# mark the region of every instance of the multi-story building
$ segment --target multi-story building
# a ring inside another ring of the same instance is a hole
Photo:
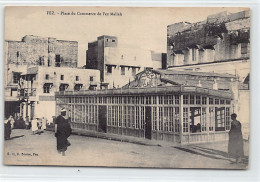
[[[135,48],[124,48],[118,46],[118,39],[114,36],[110,36],[105,35],[98,37],[96,41],[88,43],[88,48],[86,58],[86,69],[96,69],[100,70],[100,76],[102,87],[115,88],[121,87],[127,83],[131,80],[133,80],[135,75],[141,71],[147,68],[162,68],[162,60],[167,58],[160,53],[156,53],[148,50],[143,50]]]
[[[28,35],[23,37],[21,41],[5,41],[5,116],[8,117],[9,115],[26,117],[27,115],[31,119],[35,112],[41,116],[47,116],[51,121],[51,118],[55,113],[54,91],[71,90],[77,91],[83,89],[94,89],[98,86],[99,87],[99,70],[89,70],[77,68],[78,54],[78,43],[74,41],[57,40],[54,38],[50,38]]]
[[[25,35],[21,41],[12,41],[6,40],[7,62],[8,64],[27,65],[43,65],[47,66],[66,67],[77,67],[78,55],[78,42],[76,41],[58,40],[55,38],[46,37],[42,37],[30,35]]]
[[[242,126],[248,128],[245,130],[249,131],[249,84],[250,62],[250,13],[248,9],[247,11],[232,13],[223,12],[213,15],[208,16],[206,20],[197,23],[181,22],[170,25],[167,28],[167,68],[173,70],[208,72],[223,73],[227,73],[235,75],[239,78],[240,84],[240,89],[239,91],[240,97],[238,105],[238,118],[243,122]]]
[[[99,85],[100,75],[98,70],[81,69],[65,67],[52,67],[34,66],[28,68],[25,72],[21,74],[20,80],[19,82],[20,88],[18,91],[18,96],[20,103],[20,113],[23,118],[27,117],[32,118],[35,114],[40,117],[45,116],[50,122],[52,119],[55,115],[55,92],[62,91],[69,91],[78,92],[81,90],[95,90]]]

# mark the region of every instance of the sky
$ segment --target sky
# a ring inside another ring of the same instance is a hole
[[[151,7],[153,8],[119,7],[47,7],[23,7],[5,7],[5,40],[13,40],[20,41],[23,36],[28,35],[32,35],[44,37],[53,37],[59,40],[65,40],[78,41],[78,66],[82,66],[85,65],[86,59],[86,51],[88,48],[88,43],[96,40],[98,36],[103,35],[118,36],[118,45],[121,47],[133,47],[148,50],[153,50],[157,52],[166,52],[167,48],[167,25],[177,23],[182,21],[194,23],[195,22],[206,20],[207,16],[225,11],[232,13],[245,10],[242,8],[231,8],[211,7],[197,8],[191,7],[161,8]],[[106,16],[105,12],[109,14],[112,12],[122,13],[122,16]],[[96,15],[77,15],[78,13],[96,13]],[[49,11],[53,11],[55,15],[48,15]],[[62,15],[62,13],[70,13],[70,15]],[[76,15],[71,15],[73,11]],[[101,15],[97,15],[98,11]]]

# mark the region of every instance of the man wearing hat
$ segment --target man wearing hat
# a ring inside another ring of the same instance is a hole
[[[57,139],[57,149],[60,154],[61,152],[64,157],[65,155],[65,151],[66,151],[68,146],[70,145],[68,141],[67,140],[70,135],[72,130],[71,129],[70,125],[67,119],[65,119],[66,113],[66,109],[64,108],[61,109],[61,114],[56,118],[55,125],[55,136]]]

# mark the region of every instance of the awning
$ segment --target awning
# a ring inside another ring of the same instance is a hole
[[[44,86],[48,86],[52,87],[53,85],[53,83],[44,83]]]

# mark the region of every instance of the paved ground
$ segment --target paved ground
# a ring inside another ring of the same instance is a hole
[[[230,160],[227,155],[227,142],[224,142],[212,144],[206,144],[183,146],[169,145],[145,145],[138,143],[134,143],[117,141],[84,136],[72,135],[69,139],[72,145],[68,149],[65,157],[58,154],[56,150],[56,139],[54,136],[53,132],[47,131],[40,135],[32,135],[31,131],[17,129],[12,131],[11,140],[5,141],[5,149],[4,153],[5,157],[5,164],[30,165],[59,165],[82,166],[98,166],[121,167],[145,167],[168,168],[214,168],[237,169],[245,169],[248,165],[248,144],[246,141],[244,147],[246,156],[242,163],[236,164],[230,164]]]

